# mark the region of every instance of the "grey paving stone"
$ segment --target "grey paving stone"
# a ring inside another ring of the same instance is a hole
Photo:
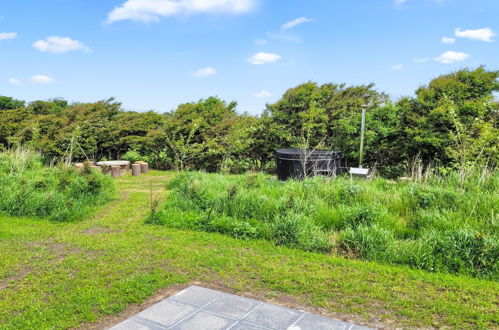
[[[180,302],[186,304],[193,305],[191,306],[201,307],[209,303],[214,301],[223,295],[221,292],[216,291],[196,286],[192,286],[188,288],[181,291],[175,295],[167,299],[170,300]]]
[[[173,327],[172,326],[172,330],[222,330],[227,329],[238,321],[234,320],[202,311],[201,311],[189,317]]]
[[[173,301],[164,300],[138,314],[137,316],[154,321],[167,326],[172,324],[186,316],[195,311],[194,307],[182,304],[177,303]]]
[[[291,327],[287,330],[349,330],[352,324],[331,319],[315,315],[309,314],[304,314],[306,315],[302,318]]]
[[[264,304],[248,315],[244,320],[259,325],[274,329],[286,329],[295,322],[302,313],[297,311],[295,311],[277,306],[264,303]]]
[[[266,328],[251,324],[247,323],[243,321],[241,321],[236,324],[236,325],[229,329],[232,330],[267,330],[270,328]]]
[[[113,330],[164,330],[168,329],[177,330],[306,330],[365,330],[369,328],[335,320],[250,299],[203,288],[196,286],[192,286],[167,299],[162,301],[127,320],[114,326]]]
[[[146,330],[150,329],[150,328],[144,325],[138,324],[129,319],[112,327],[110,330]]]
[[[226,315],[237,319],[241,319],[253,309],[259,305],[259,302],[241,297],[230,295],[224,295],[218,300],[206,307],[205,310],[220,314]]]
[[[138,315],[136,315],[130,319],[133,322],[142,326],[148,327],[146,329],[163,330],[167,328],[167,326],[166,325],[156,321],[142,317]]]

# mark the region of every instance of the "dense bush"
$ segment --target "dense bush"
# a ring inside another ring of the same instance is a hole
[[[445,175],[428,175],[423,179],[410,182],[394,182],[379,178],[369,181],[360,181],[342,177],[331,179],[320,177],[311,178],[301,182],[295,181],[280,182],[261,174],[234,175],[206,174],[195,172],[180,174],[168,184],[171,190],[164,207],[149,218],[147,222],[167,225],[178,228],[217,232],[244,239],[262,238],[270,240],[278,244],[313,251],[331,252],[351,257],[391,263],[407,264],[425,270],[466,274],[479,277],[499,279],[498,263],[499,257],[499,172],[494,171],[478,172],[452,172]]]
[[[15,216],[32,216],[48,218],[58,221],[72,221],[80,219],[85,215],[93,210],[95,206],[110,200],[113,194],[113,186],[111,178],[86,168],[79,174],[74,168],[61,165],[48,167],[44,166],[42,158],[39,154],[18,148],[17,150],[0,153],[0,212]]]
[[[71,142],[77,146],[73,151],[73,158],[83,160],[88,157],[96,159],[145,159],[156,169],[198,170],[227,173],[243,173],[249,170],[271,172],[275,169],[274,150],[287,147],[302,148],[320,148],[340,150],[345,165],[357,165],[362,106],[367,106],[367,128],[365,134],[365,165],[377,168],[385,177],[396,177],[403,174],[412,160],[418,157],[425,164],[434,163],[443,168],[453,169],[487,163],[494,166],[499,165],[498,120],[499,103],[493,99],[499,89],[499,71],[489,71],[481,67],[473,70],[465,69],[435,78],[429,84],[418,89],[413,97],[405,97],[395,102],[371,85],[347,86],[343,84],[308,82],[287,90],[277,102],[267,105],[261,116],[251,116],[238,109],[236,102],[226,102],[214,96],[180,105],[174,110],[163,114],[152,112],[137,113],[123,110],[120,104],[111,99],[94,103],[72,104],[60,99],[27,103],[8,97],[0,97],[0,150],[20,146],[26,146],[42,152],[46,158],[63,157]]]

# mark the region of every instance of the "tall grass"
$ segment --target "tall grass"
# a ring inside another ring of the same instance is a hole
[[[410,265],[424,270],[459,273],[499,280],[499,240],[498,235],[499,215],[499,173],[495,171],[468,173],[465,181],[461,180],[462,174],[454,172],[439,176],[432,174],[420,175],[420,179],[406,182],[395,182],[379,178],[369,181],[352,180],[344,177],[329,179],[317,177],[301,181],[288,181],[283,183],[261,174],[252,174],[237,176],[197,173],[182,173],[170,183],[171,191],[164,207],[149,218],[148,222],[168,225],[173,227],[218,232],[244,239],[261,238],[271,240],[278,244],[313,251],[339,254],[354,258]]]
[[[112,198],[114,187],[111,179],[91,170],[90,168],[86,168],[80,173],[69,167],[61,165],[55,166],[45,166],[40,154],[24,149],[18,149],[0,153],[0,213],[16,216],[28,216],[49,218],[58,221],[72,221],[80,219],[93,210],[95,206],[104,203]]]

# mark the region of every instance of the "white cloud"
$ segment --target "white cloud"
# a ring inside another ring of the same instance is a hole
[[[13,39],[17,37],[17,33],[15,32],[2,32],[4,33],[0,33],[0,40],[4,40]]]
[[[281,26],[281,31],[285,31],[294,27],[301,24],[305,23],[312,22],[312,19],[305,17],[300,17],[298,18],[293,20],[286,23]]]
[[[203,68],[193,73],[195,74],[192,74],[196,77],[200,78],[209,76],[214,75],[217,73],[216,69],[215,69],[211,67],[205,67],[207,68]]]
[[[9,78],[8,81],[9,84],[17,86],[21,85],[21,81],[19,79],[15,78]]]
[[[272,96],[272,92],[271,94],[270,92],[266,90],[262,90],[254,95],[258,98],[268,98]]]
[[[435,60],[441,63],[448,64],[463,61],[469,58],[471,56],[470,55],[463,52],[448,51],[443,53],[440,56],[435,58]]]
[[[254,8],[256,4],[256,0],[127,0],[121,6],[117,7],[108,14],[107,22],[110,23],[123,20],[128,20],[144,22],[157,22],[163,17],[185,14],[218,13],[244,13],[249,11]]]
[[[429,58],[427,57],[423,57],[425,58],[419,58],[413,59],[413,62],[416,63],[425,63],[429,61]]]
[[[451,37],[447,37],[445,36],[441,38],[441,42],[447,44],[452,44],[456,42],[456,39]]]
[[[256,45],[265,45],[269,42],[265,39],[254,39],[253,42]]]
[[[280,60],[281,56],[277,54],[273,53],[270,53],[261,52],[254,54],[250,59],[249,57],[248,62],[255,65],[261,65],[274,62]]]
[[[461,28],[457,28],[456,30],[455,28],[455,36],[458,37],[465,38],[487,42],[493,42],[492,38],[497,35],[491,30],[493,29],[489,28],[485,28],[472,30],[462,30]]]
[[[396,65],[392,65],[390,68],[391,70],[396,71],[401,71],[403,69],[403,65],[401,64],[394,64]]]
[[[66,37],[51,36],[43,40],[39,40],[33,43],[33,47],[38,50],[42,52],[48,52],[60,54],[65,53],[71,51],[76,51],[80,50],[85,52],[89,52],[90,48],[86,46],[78,40],[74,40],[70,38]]]
[[[52,77],[43,75],[35,75],[30,78],[30,82],[40,84],[48,84],[53,82],[55,80]]]

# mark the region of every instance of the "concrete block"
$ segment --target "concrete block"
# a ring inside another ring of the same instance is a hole
[[[248,315],[244,320],[249,322],[269,328],[276,329],[286,329],[290,326],[300,317],[302,313],[300,312],[277,306],[264,303],[264,304]]]
[[[227,329],[238,321],[231,319],[201,311],[172,327],[173,330],[222,330]]]
[[[192,286],[188,288],[181,291],[168,299],[174,301],[193,306],[201,307],[216,300],[218,298],[222,296],[222,293],[212,290],[196,286]]]
[[[114,178],[119,178],[121,175],[121,167],[119,166],[111,166],[111,176]]]
[[[142,163],[140,164],[141,172],[143,173],[147,173],[149,169],[148,167],[148,163]]]
[[[152,328],[150,326],[137,323],[130,319],[127,320],[118,324],[111,328],[109,329],[112,330],[148,330]]]
[[[185,317],[191,313],[196,310],[191,306],[185,305],[166,300],[164,300],[159,303],[153,306],[138,314],[139,317],[154,321],[164,325],[169,326]]]
[[[234,326],[235,327],[230,328],[230,330],[268,330],[268,328],[265,328],[255,325],[242,321],[241,321]]]
[[[229,295],[224,295],[223,297],[206,307],[205,310],[235,318],[241,319],[253,309],[258,306],[258,302],[240,297]]]
[[[320,316],[309,314],[307,314],[294,325],[289,329],[312,330],[349,330],[352,324],[331,319],[325,318]]]
[[[139,176],[141,173],[141,168],[140,164],[132,164],[132,175],[135,176]]]

